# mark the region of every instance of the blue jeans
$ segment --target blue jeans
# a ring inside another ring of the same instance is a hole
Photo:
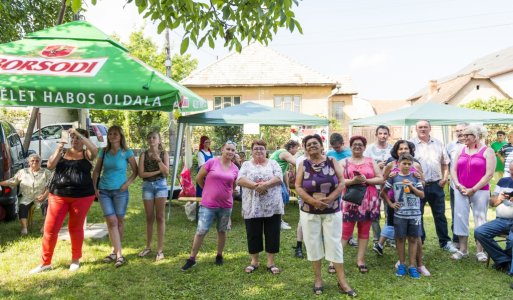
[[[99,201],[103,211],[105,217],[113,215],[120,216],[120,217],[125,216],[129,198],[129,193],[128,189],[122,193],[119,189],[115,190],[105,190],[101,189],[99,193],[100,193]]]
[[[216,228],[218,232],[227,232],[229,229],[229,224],[231,216],[232,208],[208,208],[200,205],[198,216],[198,221],[196,233],[199,235],[205,235],[209,230],[214,218],[217,220],[217,224]]]
[[[432,182],[434,183],[427,184],[424,190],[425,194],[425,198],[421,202],[422,224],[422,233],[421,238],[423,242],[426,237],[424,226],[424,222],[423,217],[425,204],[428,203],[431,209],[434,219],[436,232],[439,240],[439,244],[442,249],[450,240],[450,238],[448,235],[448,229],[447,220],[445,214],[445,194],[442,187],[439,186],[438,182]]]
[[[513,219],[497,218],[494,220],[489,222],[482,225],[475,229],[474,235],[476,240],[480,242],[484,249],[494,261],[496,265],[500,265],[512,262],[511,251],[511,241],[513,237],[513,233],[509,230],[513,227]],[[503,234],[508,235],[507,241],[505,249],[502,249],[494,239],[497,236]],[[513,270],[509,272],[513,272]]]

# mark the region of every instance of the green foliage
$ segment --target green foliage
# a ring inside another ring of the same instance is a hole
[[[0,117],[1,119],[10,123],[14,125],[15,128],[27,128],[30,115],[28,111],[19,109],[15,109],[3,107],[1,108],[0,109]]]
[[[161,32],[168,28],[172,30],[181,26],[185,31],[180,48],[182,54],[186,52],[191,42],[199,48],[208,40],[209,47],[215,48],[214,40],[221,37],[225,42],[224,46],[241,51],[243,42],[249,43],[253,41],[258,41],[267,45],[277,33],[279,28],[285,28],[292,32],[297,29],[302,34],[302,29],[293,12],[293,7],[299,5],[299,0],[233,0],[229,1],[219,0],[206,1],[194,0],[163,0],[159,1],[149,0],[127,0],[128,4],[134,2],[138,9],[139,13],[153,21],[159,23],[157,31]],[[77,3],[84,0],[72,0]]]
[[[489,100],[477,99],[470,102],[462,106],[467,108],[500,113],[513,114],[513,99],[498,99],[492,96]],[[513,129],[510,125],[502,124],[491,124],[486,126],[489,132],[488,133],[489,138],[492,140],[496,137],[496,131],[502,130],[508,132]]]
[[[282,147],[291,137],[290,132],[290,126],[260,126],[260,135],[244,135],[244,143],[245,149],[250,149],[251,143],[256,139],[260,139],[264,140],[267,144],[267,150],[271,151]]]
[[[146,138],[146,134],[153,129],[160,128],[163,141],[167,141],[167,127],[169,120],[168,113],[149,111],[135,111],[91,110],[91,117],[94,122],[104,123],[110,125],[121,125],[126,131],[127,141],[132,148],[142,148],[145,144]],[[131,34],[129,38],[129,43],[124,45],[130,52],[135,57],[162,73],[166,72],[164,63],[166,59],[166,55],[164,51],[158,51],[158,46],[149,38],[143,36],[143,28],[141,28]],[[187,54],[188,55],[174,55],[172,58],[172,77],[175,81],[179,81],[189,75],[198,66],[198,61]],[[112,37],[119,41],[117,36]]]
[[[9,0],[11,1],[2,0],[0,3],[0,14],[1,18],[0,27],[0,43],[4,43],[21,39],[28,33],[41,30],[55,25],[57,20],[61,5],[61,0]],[[65,22],[69,21],[73,19],[73,10],[67,9],[64,18]]]

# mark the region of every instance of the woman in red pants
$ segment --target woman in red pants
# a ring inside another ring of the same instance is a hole
[[[47,168],[56,170],[49,187],[50,194],[48,198],[49,204],[44,229],[41,264],[28,273],[33,274],[52,269],[51,262],[58,237],[58,233],[62,226],[65,217],[69,214],[68,227],[72,249],[72,261],[68,270],[75,271],[80,267],[79,260],[82,255],[82,248],[84,237],[84,222],[89,209],[95,197],[93,183],[91,175],[92,163],[97,154],[97,148],[89,139],[87,130],[71,128],[69,132],[70,140],[70,149],[64,150],[65,141],[61,141],[53,155],[49,158]]]

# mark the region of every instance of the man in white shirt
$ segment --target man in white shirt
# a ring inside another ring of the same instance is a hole
[[[392,149],[392,145],[388,144],[387,141],[390,136],[390,132],[388,127],[383,125],[379,125],[375,132],[376,142],[372,144],[367,147],[363,154],[366,157],[372,158],[377,164],[381,171],[384,169],[386,160],[390,157],[390,150]],[[381,234],[380,220],[378,219],[372,222],[373,240],[377,242]],[[381,188],[377,185],[378,190]]]
[[[426,185],[424,190],[425,196],[421,203],[421,211],[423,216],[425,204],[428,203],[431,208],[435,223],[435,227],[441,249],[454,253],[458,250],[452,243],[448,233],[447,220],[445,214],[445,194],[443,188],[448,180],[449,170],[448,165],[450,161],[449,157],[445,148],[441,141],[430,136],[431,128],[429,121],[425,120],[417,121],[416,127],[417,137],[412,140],[416,148],[415,153],[415,157],[421,164],[424,174]],[[425,240],[424,220],[422,218],[422,240]]]
[[[463,131],[470,123],[460,123],[456,125],[455,131],[457,139],[449,143],[446,147],[447,152],[449,156],[451,163],[456,163],[454,160],[456,156],[462,149],[464,145],[465,138],[463,135]],[[454,219],[454,185],[452,179],[450,182],[450,197],[451,217],[452,215],[451,222],[451,230],[453,234],[453,240],[452,238],[453,244],[459,245],[459,239],[457,235],[454,235],[453,227]]]

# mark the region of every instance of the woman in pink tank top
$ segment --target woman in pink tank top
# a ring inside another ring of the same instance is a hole
[[[485,137],[486,131],[482,126],[471,125],[464,129],[463,134],[465,138],[465,147],[457,154],[451,167],[451,177],[454,181],[455,190],[454,219],[454,234],[459,236],[459,250],[450,257],[456,260],[468,257],[469,215],[471,207],[473,213],[475,228],[485,223],[490,195],[489,190],[489,181],[492,179],[496,163],[495,155],[493,149],[486,146],[482,141]],[[479,242],[476,242],[476,259],[480,262],[486,262],[488,257]]]

